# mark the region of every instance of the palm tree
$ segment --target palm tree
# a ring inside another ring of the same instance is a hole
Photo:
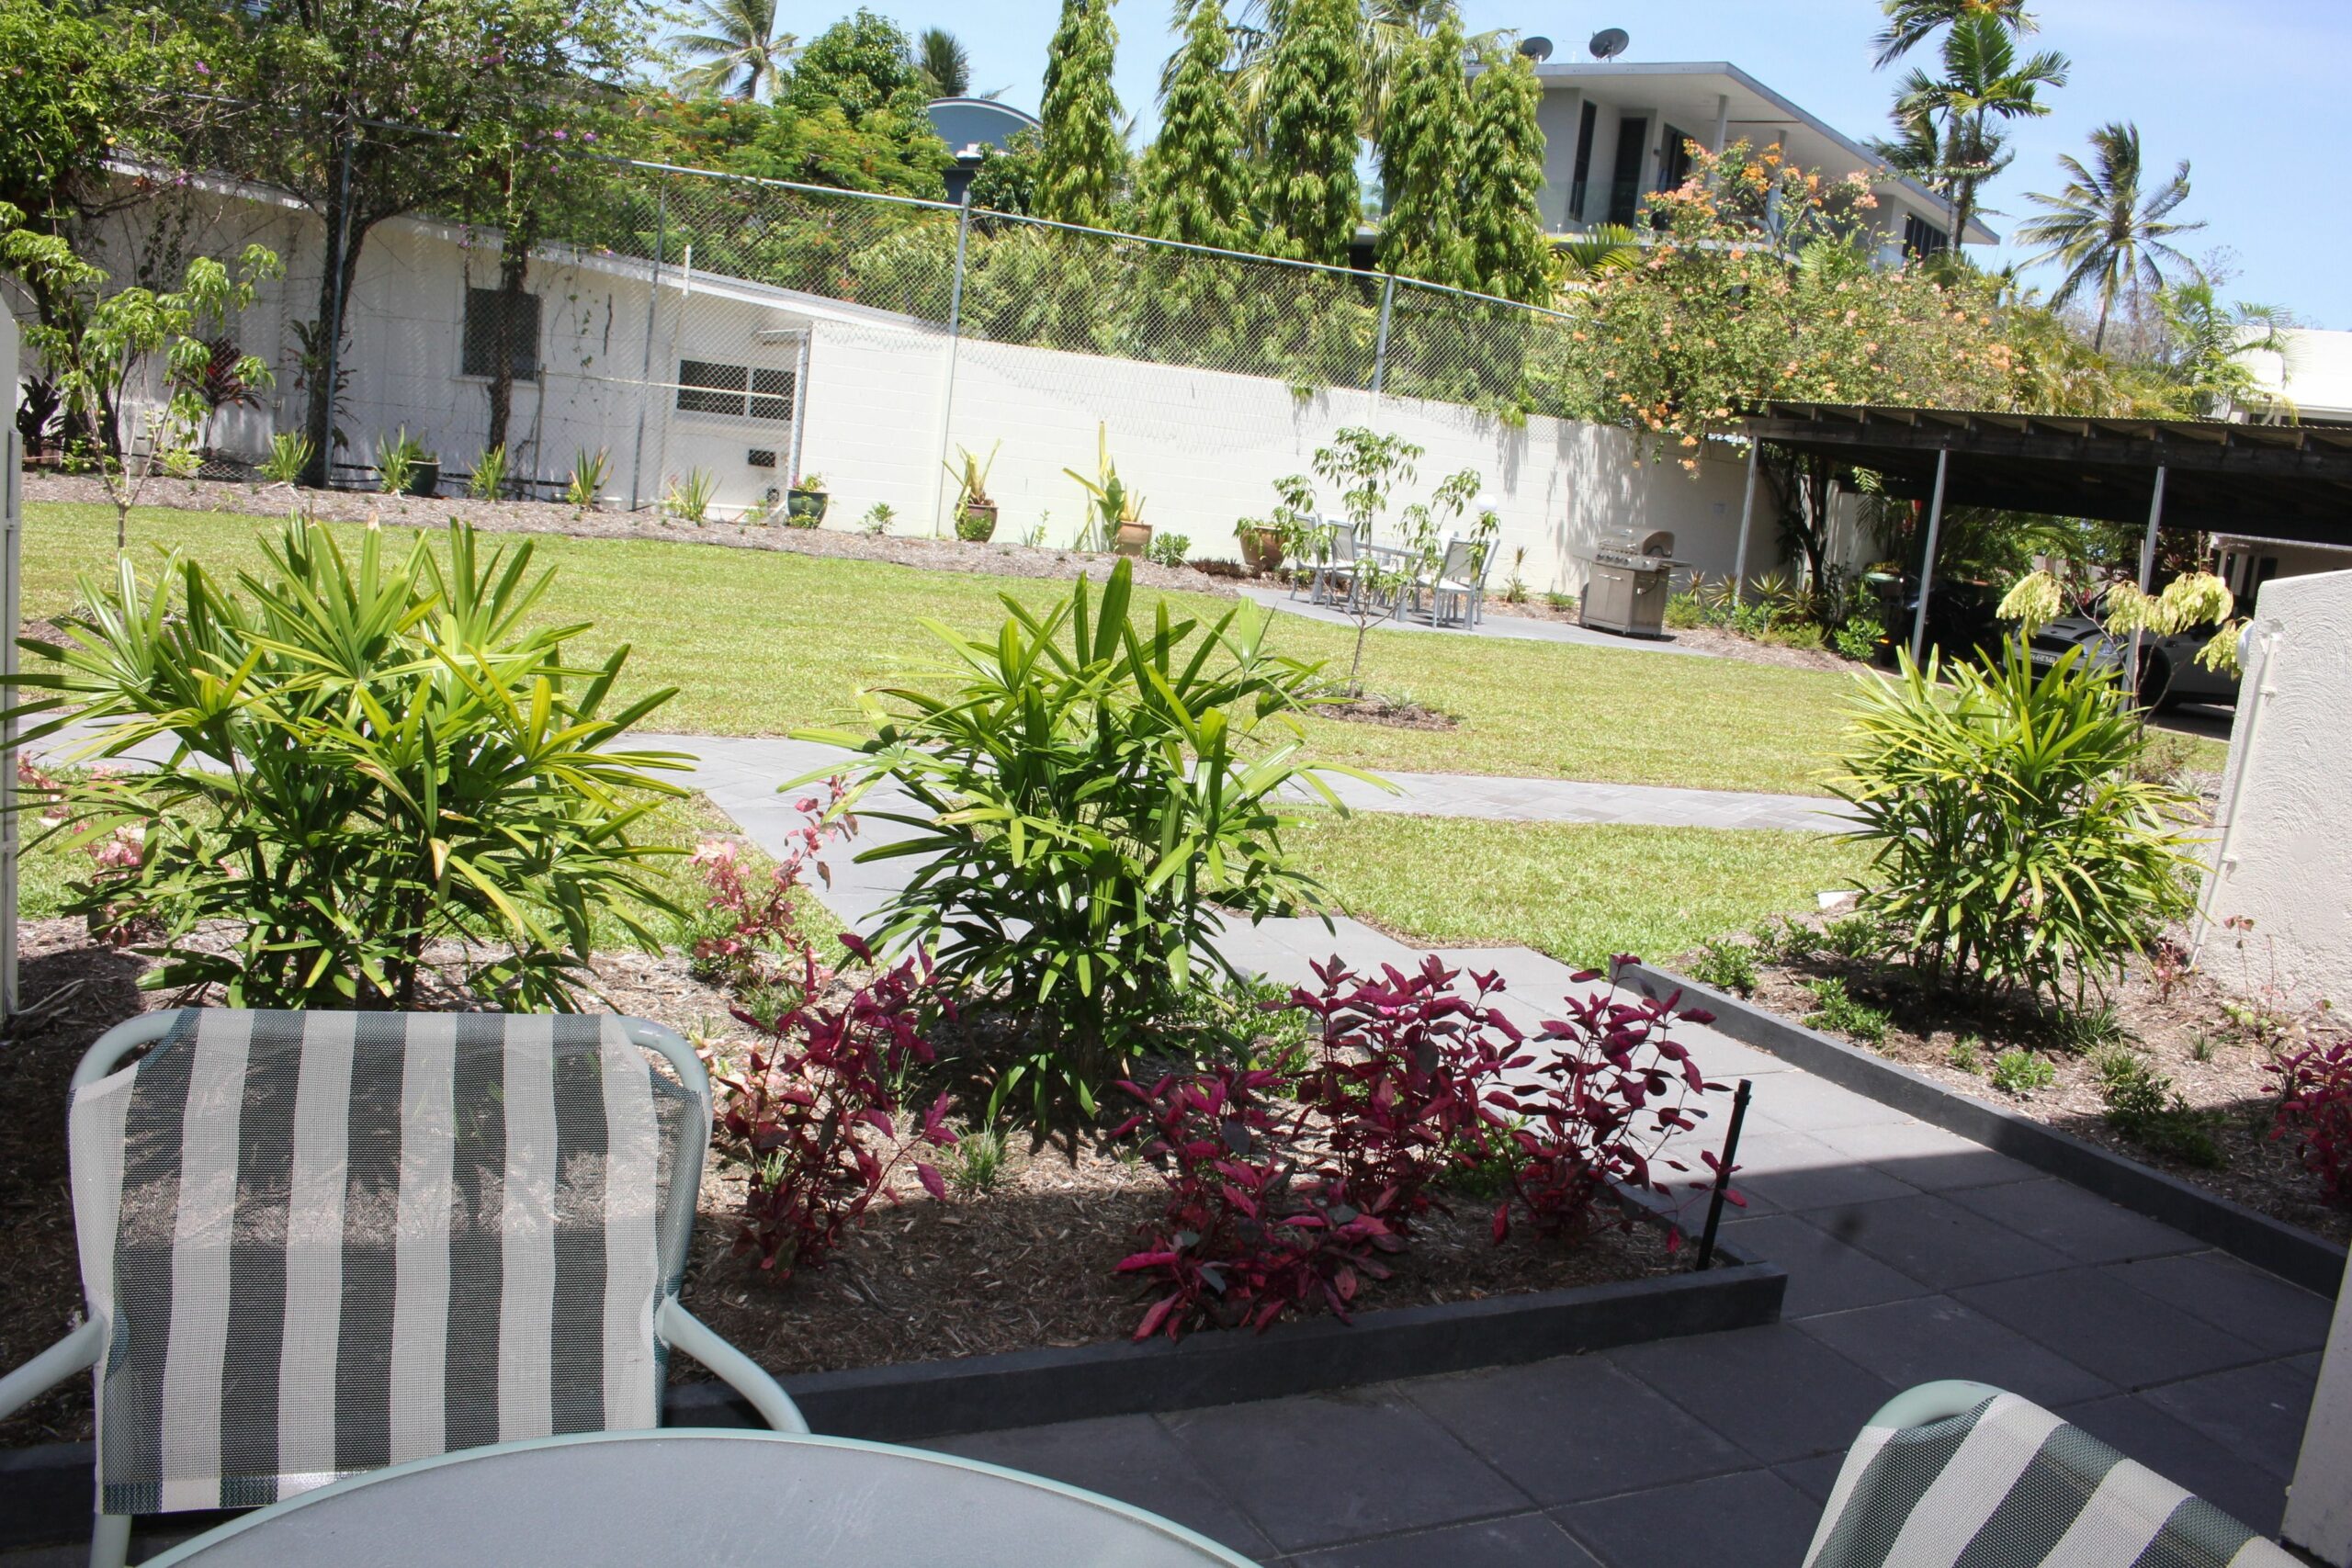
[[[1990,17],[2012,31],[2021,33],[2038,30],[2038,24],[2024,9],[2024,0],[1881,0],[1886,24],[1872,40],[1879,50],[1873,68],[1884,69],[1932,36],[1937,29],[1973,17]]]
[[[2166,332],[2159,370],[2164,379],[2180,389],[2194,416],[2224,419],[2240,407],[2251,407],[2267,420],[2295,417],[2292,400],[2268,391],[2244,355],[2254,353],[2283,354],[2288,346],[2282,333],[2296,324],[2291,314],[2280,307],[2242,301],[2225,305],[2219,300],[2215,281],[2202,276],[2158,293],[2155,303]]]
[[[1943,76],[1935,79],[1916,68],[1905,79],[1894,113],[1899,126],[1942,120],[1943,170],[1951,203],[1951,244],[1957,254],[1975,209],[1980,185],[2007,164],[2000,152],[2001,134],[1987,123],[1994,116],[2003,120],[2046,116],[2051,110],[2036,95],[2041,86],[2064,86],[2071,64],[2064,55],[2045,50],[2019,62],[2009,26],[1995,15],[1979,13],[1953,21],[1942,47]]]
[[[967,97],[970,88],[970,62],[967,48],[947,29],[934,27],[922,31],[916,44],[917,67],[929,79],[933,97]]]
[[[688,15],[689,24],[706,30],[682,35],[673,41],[682,51],[703,62],[679,73],[678,85],[686,93],[727,93],[740,73],[740,87],[730,95],[752,101],[775,91],[786,62],[797,49],[795,35],[777,32],[777,0],[699,0]]]
[[[2128,286],[2156,291],[2165,287],[2167,264],[2194,274],[2195,265],[2167,241],[2203,227],[2203,222],[2177,222],[2169,217],[2189,193],[2189,164],[2183,159],[2170,177],[2143,197],[2142,144],[2136,125],[2119,121],[2099,128],[2091,135],[2095,169],[2068,154],[2059,164],[2070,179],[2059,196],[2029,193],[2049,214],[2020,226],[2020,241],[2046,247],[2029,260],[2057,260],[2068,269],[2051,302],[2062,307],[2086,287],[2097,288],[2099,305],[2093,348],[2100,348],[2115,299]]]

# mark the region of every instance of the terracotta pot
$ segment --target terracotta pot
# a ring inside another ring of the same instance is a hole
[[[1238,536],[1245,565],[1252,573],[1270,574],[1279,570],[1283,558],[1283,549],[1280,531],[1270,526],[1244,529]]]
[[[1152,537],[1152,525],[1136,522],[1123,522],[1118,527],[1114,543],[1114,552],[1122,556],[1141,559],[1147,553]]]

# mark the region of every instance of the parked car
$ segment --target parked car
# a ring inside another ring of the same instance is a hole
[[[2005,631],[1995,612],[2003,594],[1995,586],[1974,581],[1938,578],[1928,603],[1927,647],[1940,650],[1945,660],[1997,657]],[[1879,616],[1887,632],[1882,662],[1893,663],[1894,649],[1908,648],[1918,604],[1917,577],[1875,574],[1866,580],[1879,604]]]
[[[2219,628],[2208,624],[2171,636],[2143,635],[2139,690],[2142,704],[2154,711],[2164,711],[2185,702],[2235,704],[2239,682],[2234,671],[2211,670],[2196,662],[2196,655]],[[2084,648],[2087,660],[2120,669],[2128,656],[2130,637],[2110,637],[2100,622],[2088,615],[2064,616],[2045,626],[2032,639],[2030,655],[2037,668],[2048,668],[2071,649]]]

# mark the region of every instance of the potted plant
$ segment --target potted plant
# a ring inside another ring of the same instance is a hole
[[[811,473],[802,476],[792,484],[787,494],[787,517],[792,526],[813,527],[821,525],[829,504],[829,495],[821,475]]]
[[[1303,558],[1312,553],[1317,525],[1311,481],[1304,475],[1290,475],[1275,480],[1279,502],[1266,519],[1243,518],[1236,526],[1246,566],[1252,571],[1270,576],[1279,571],[1285,558]]]
[[[987,493],[986,483],[1001,443],[998,442],[984,461],[966,447],[957,446],[958,461],[944,465],[957,482],[958,492],[953,513],[957,536],[968,542],[987,542],[992,536],[998,514],[998,503]]]
[[[1146,555],[1151,539],[1151,526],[1140,520],[1144,497],[1125,487],[1107,450],[1107,425],[1098,423],[1098,473],[1092,480],[1072,469],[1064,470],[1087,491],[1093,515],[1091,525],[1080,541],[1080,549],[1114,549],[1120,555],[1139,558]]]
[[[402,428],[393,437],[378,439],[377,466],[380,491],[387,494],[405,494],[419,498],[431,498],[437,491],[441,470],[437,457],[428,452]]]

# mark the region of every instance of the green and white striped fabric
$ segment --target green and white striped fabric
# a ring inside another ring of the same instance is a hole
[[[1864,1428],[1849,1451],[1807,1556],[1805,1568],[2294,1568],[2294,1559],[2245,1525],[2027,1400],[1990,1388],[1961,1413],[1913,1425],[1881,1424],[1887,1413]]]
[[[99,1509],[110,1515],[262,1506],[347,1474],[463,1448],[558,1433],[656,1427],[664,1356],[653,1331],[673,1239],[664,1195],[682,1137],[705,1134],[707,1102],[655,1069],[616,1017],[431,1013],[278,1013],[189,1009],[145,1057],[81,1089],[69,1114],[74,1193],[86,1297],[108,1338],[97,1376]]]

